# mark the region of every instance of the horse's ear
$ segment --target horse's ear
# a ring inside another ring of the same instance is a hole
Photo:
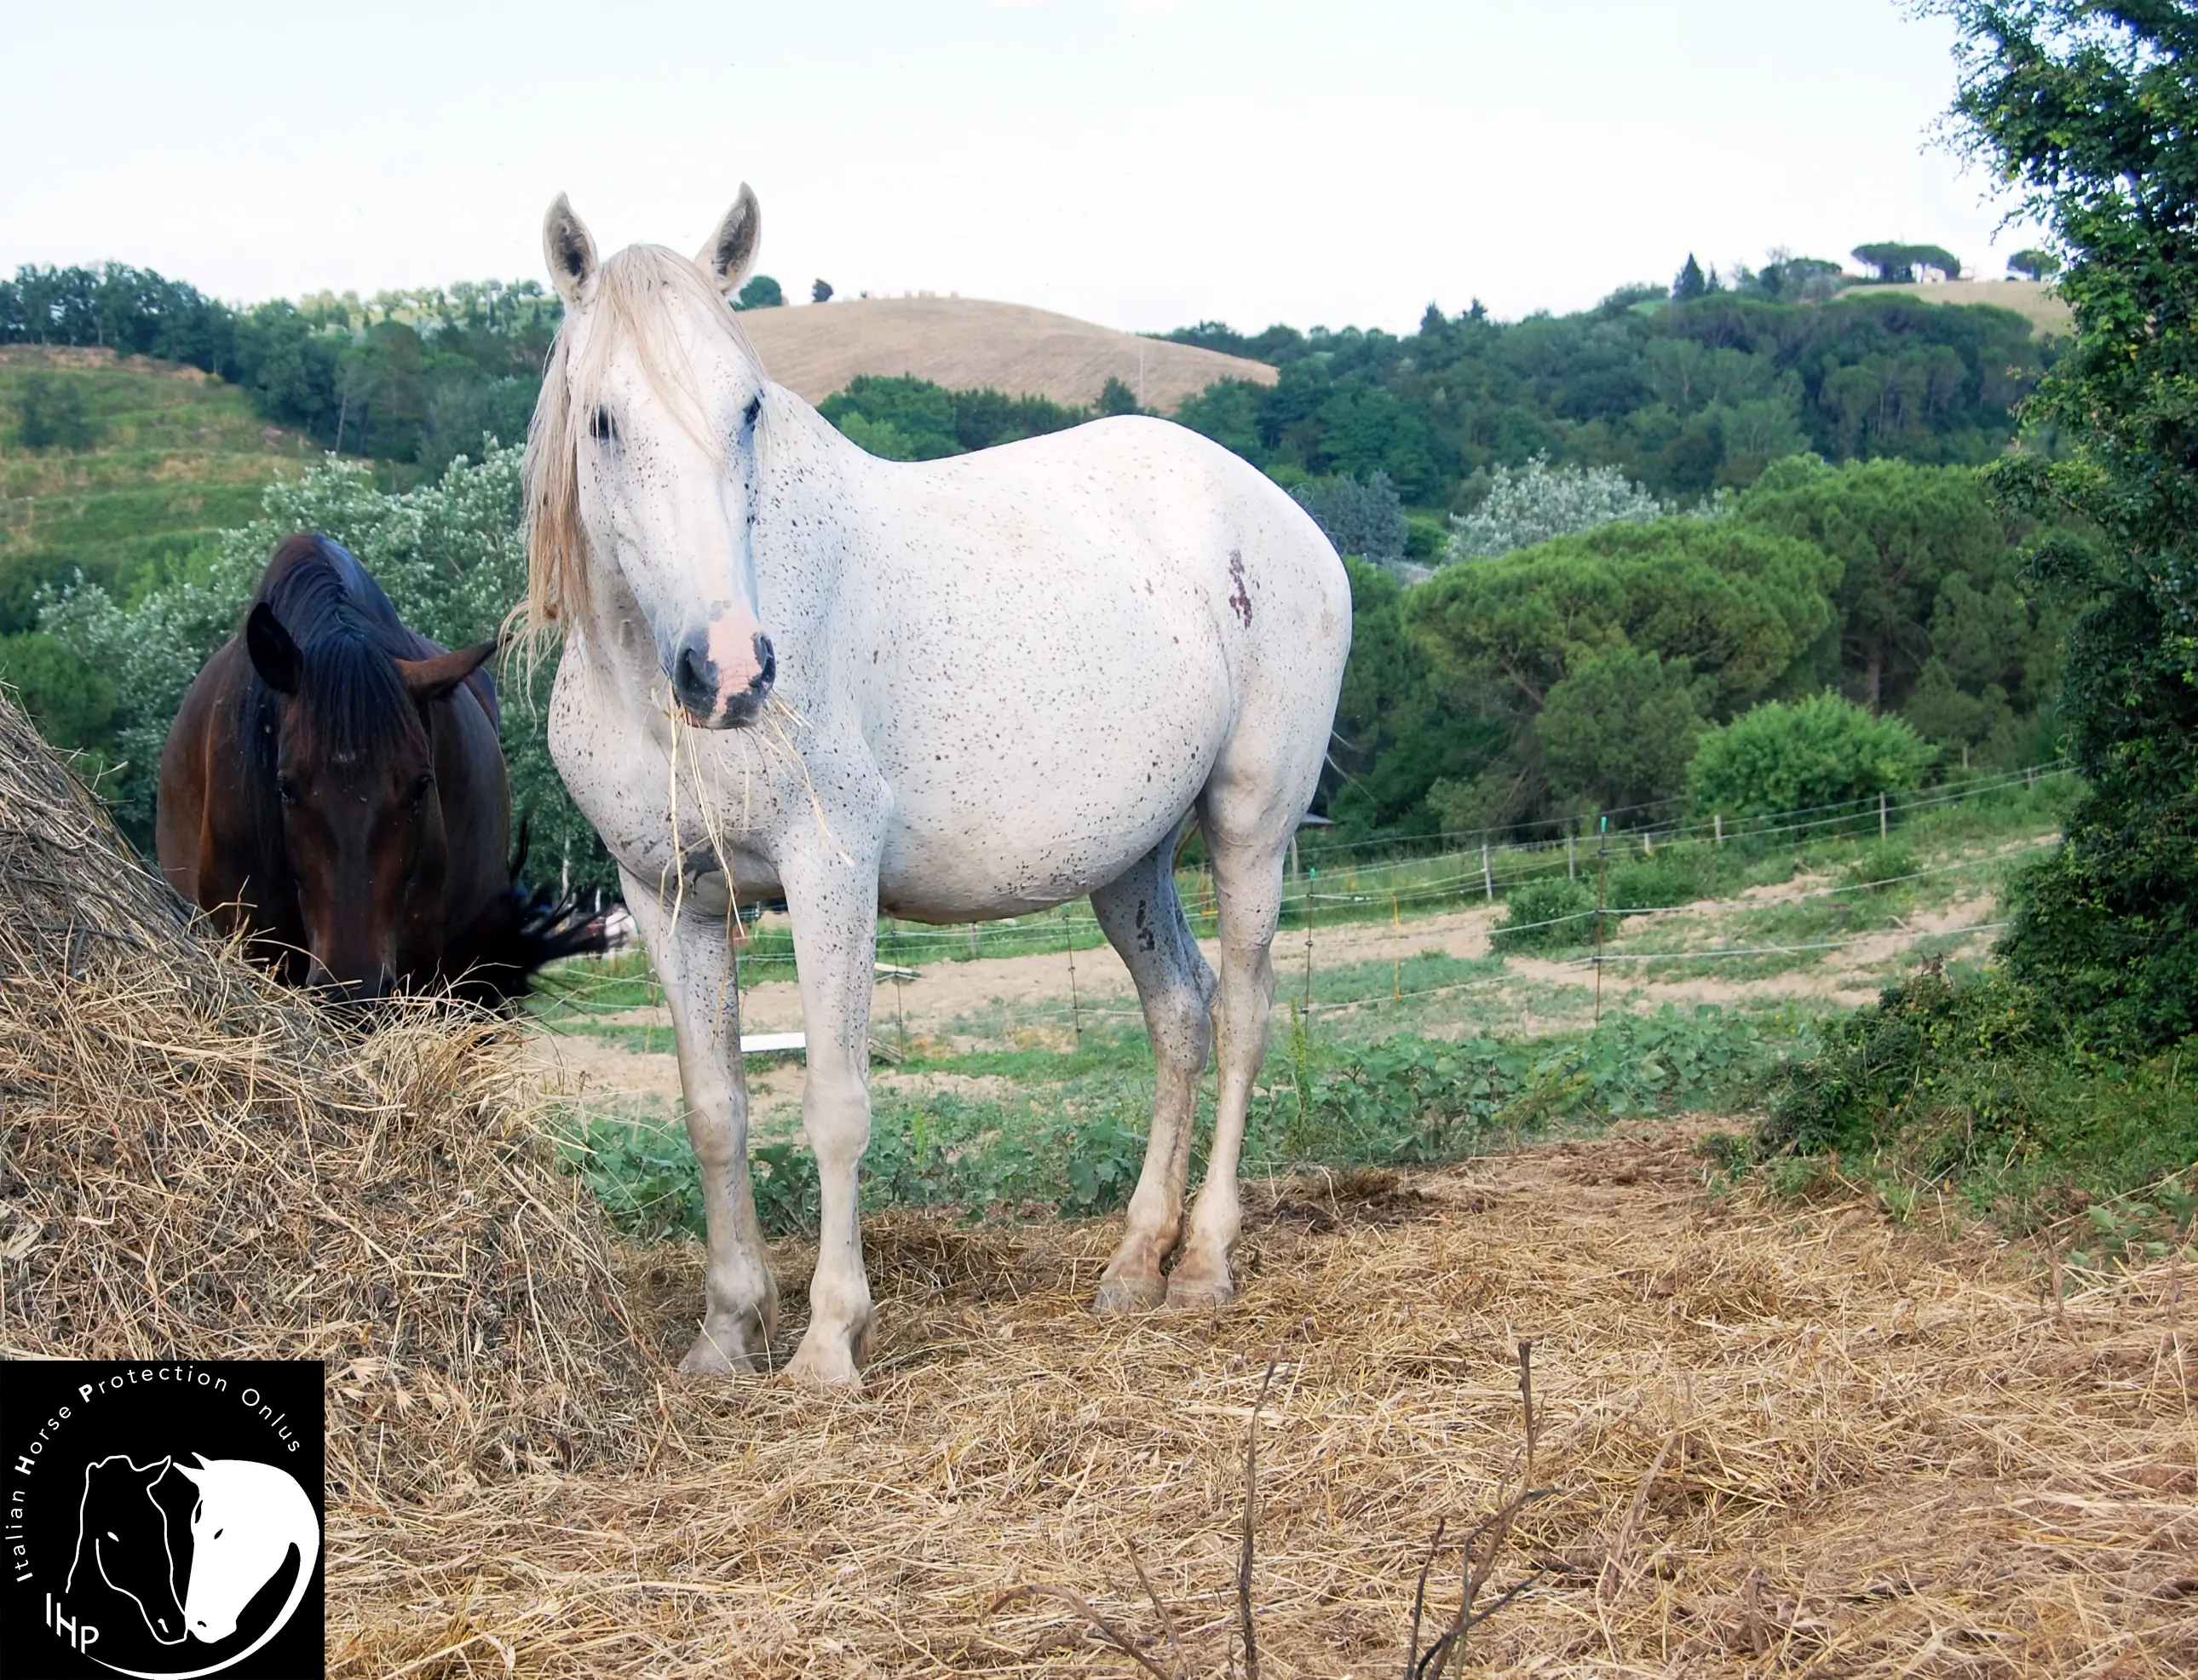
[[[561,193],[546,212],[544,230],[544,256],[555,290],[568,307],[577,307],[587,299],[597,267],[596,250],[590,234],[573,210],[566,195]]]
[[[195,1469],[190,1466],[179,1462],[174,1462],[172,1466],[177,1472],[196,1485],[202,1487],[206,1472],[206,1464],[202,1455],[195,1454],[201,1461],[199,1468]]]
[[[760,213],[759,201],[750,185],[741,183],[736,199],[697,255],[697,263],[710,272],[721,291],[729,298],[736,294],[754,264],[760,241]]]
[[[295,694],[300,680],[302,660],[297,645],[267,603],[263,602],[254,605],[246,625],[246,643],[253,667],[270,689],[287,695]]]
[[[398,660],[394,662],[409,693],[416,702],[425,704],[445,698],[461,683],[472,675],[486,660],[495,653],[499,643],[493,640],[421,660]]]

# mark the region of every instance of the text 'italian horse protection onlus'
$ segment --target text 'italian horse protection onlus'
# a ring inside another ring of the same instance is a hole
[[[858,1169],[869,1134],[869,1033],[877,913],[939,923],[1029,914],[1086,895],[1136,982],[1158,1061],[1158,1096],[1143,1171],[1097,1297],[1101,1309],[1216,1308],[1233,1299],[1238,1156],[1251,1090],[1266,1043],[1284,857],[1322,768],[1350,637],[1348,583],[1331,544],[1286,494],[1228,451],[1167,421],[1126,416],[950,460],[909,465],[873,459],[765,374],[727,305],[754,259],[760,214],[747,187],[695,260],[642,245],[599,262],[590,235],[561,197],[545,222],[546,258],[567,311],[528,443],[532,619],[566,637],[549,724],[552,753],[576,800],[608,842],[670,1003],[707,1222],[706,1311],[686,1370],[756,1369],[766,1358],[776,1304],[749,1183],[730,906],[782,894],[789,907],[808,1046],[803,1121],[820,1171],[822,1232],[808,1326],[788,1374],[815,1383],[855,1382],[874,1325],[858,1233]],[[1221,954],[1218,983],[1192,937],[1172,885],[1172,848],[1195,814],[1212,855]],[[1201,1073],[1218,1038],[1220,1081],[1209,1171],[1186,1229],[1183,1202]]]

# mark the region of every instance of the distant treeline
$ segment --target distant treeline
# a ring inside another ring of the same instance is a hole
[[[1628,288],[1586,312],[1498,323],[1477,305],[1454,317],[1430,305],[1416,333],[1274,327],[1251,337],[1211,321],[1166,336],[1274,364],[1276,385],[1225,381],[1187,400],[1175,416],[1284,479],[1386,476],[1409,506],[1428,513],[1469,510],[1486,491],[1491,469],[1544,456],[1557,464],[1614,465],[1660,497],[1688,498],[1750,484],[1770,461],[1806,451],[1832,461],[1890,456],[1926,464],[1981,464],[2002,451],[2015,430],[2013,407],[2035,384],[2053,351],[2012,311],[1943,305],[1861,287],[1824,302],[1794,302],[1759,276],[1749,286],[1673,301],[1661,288]],[[459,284],[443,289],[231,306],[152,271],[111,264],[101,269],[26,267],[0,286],[0,342],[96,346],[195,365],[247,389],[265,416],[343,452],[439,468],[488,433],[508,443],[522,436],[561,308],[536,282]],[[916,381],[865,379],[826,404],[829,416],[881,453],[916,459],[1023,437],[1133,405],[1114,386],[1088,410],[995,392],[945,393]],[[1423,520],[1419,545],[1429,550],[1443,527]]]
[[[1387,477],[1410,507],[1462,512],[1479,503],[1496,466],[1515,467],[1540,454],[1561,465],[1614,466],[1661,497],[1689,498],[1750,485],[1771,461],[1807,451],[1833,462],[1891,456],[1922,464],[1979,464],[1997,456],[2015,431],[2013,407],[2033,387],[2053,352],[2015,312],[1982,306],[1951,307],[1864,287],[1824,303],[1792,304],[1728,290],[1675,303],[1659,288],[1623,289],[1590,311],[1500,323],[1476,305],[1452,317],[1431,305],[1414,334],[1273,328],[1248,337],[1215,322],[1173,331],[1167,339],[1272,363],[1281,372],[1275,386],[1227,381],[1188,400],[1174,416],[1279,475]],[[1423,549],[1441,532],[1439,521],[1425,521]]]
[[[299,304],[277,299],[240,310],[155,272],[111,263],[99,269],[25,266],[0,285],[0,342],[101,347],[198,367],[247,391],[264,416],[341,452],[439,468],[457,455],[477,452],[484,432],[508,443],[522,439],[538,394],[544,360],[561,316],[558,301],[534,282],[462,283],[444,289],[381,294],[369,302],[324,294]]]

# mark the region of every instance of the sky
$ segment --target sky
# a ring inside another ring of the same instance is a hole
[[[1954,84],[1950,26],[1889,0],[927,0],[507,4],[382,0],[359,9],[103,0],[100,5],[12,7],[0,94],[15,145],[0,183],[0,268],[120,259],[236,300],[543,276],[539,230],[548,201],[564,190],[605,252],[636,241],[696,249],[745,179],[763,205],[761,269],[801,299],[818,276],[846,295],[926,290],[1022,302],[1137,331],[1218,319],[1252,331],[1274,322],[1409,330],[1431,300],[1453,313],[1477,298],[1501,318],[1585,307],[1625,283],[1669,281],[1691,251],[1706,265],[1759,264],[1772,247],[1835,259],[1874,239],[1939,243],[1993,279],[2032,231],[2003,227],[1988,179],[1934,136]]]

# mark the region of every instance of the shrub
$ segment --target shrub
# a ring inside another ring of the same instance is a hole
[[[1596,893],[1587,884],[1567,878],[1551,877],[1528,881],[1507,897],[1505,921],[1491,933],[1491,946],[1497,950],[1541,950],[1573,947],[1593,940]]]
[[[1376,468],[1363,485],[1346,476],[1291,487],[1289,493],[1311,516],[1341,555],[1355,555],[1370,562],[1393,567],[1405,558],[1409,529],[1402,503],[1386,474]]]
[[[1637,855],[1612,861],[1603,890],[1603,901],[1610,910],[1621,912],[1679,905],[1716,894],[1720,890],[1716,858],[1711,852],[1697,846],[1643,857]]]
[[[70,451],[85,449],[96,440],[98,429],[86,411],[78,382],[67,377],[32,374],[21,381],[18,402],[18,442],[26,449],[55,447]]]
[[[49,742],[65,748],[86,749],[101,739],[113,718],[117,700],[116,685],[108,676],[51,636],[32,632],[0,637],[0,682],[17,689],[22,705]]]
[[[2003,973],[1957,984],[1934,967],[1886,991],[1879,1005],[1829,1024],[1821,1052],[1779,1075],[1758,1141],[1803,1155],[1837,1152],[1852,1168],[1877,1164],[1932,1179],[1958,1179],[1973,1203],[2022,1224],[2067,1209],[2073,1192],[2114,1196],[2155,1188],[2198,1160],[2197,1039],[2153,1058],[2121,1062],[2084,1051],[2032,988]]]
[[[1453,517],[1453,532],[1445,557],[1448,561],[1492,558],[1558,537],[1588,531],[1608,523],[1653,521],[1666,510],[1657,498],[1614,467],[1550,466],[1545,454],[1536,456],[1517,472],[1497,465],[1486,497],[1474,512]]]
[[[1934,750],[1903,719],[1871,713],[1828,691],[1798,702],[1765,702],[1703,736],[1688,770],[1689,799],[1697,811],[1733,817],[1759,817],[1857,802],[1913,789],[1934,757]]]
[[[1844,871],[1846,884],[1876,892],[1886,891],[1894,883],[1903,882],[1917,873],[1922,867],[1914,853],[1896,844],[1870,846]]]

